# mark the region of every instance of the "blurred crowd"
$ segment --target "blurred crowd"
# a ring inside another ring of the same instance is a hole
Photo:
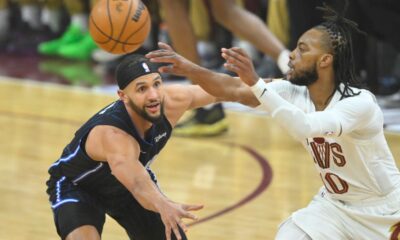
[[[223,61],[220,55],[220,47],[238,46],[245,49],[253,59],[258,73],[261,77],[282,77],[287,69],[288,53],[296,47],[298,37],[308,29],[318,24],[323,20],[320,12],[315,9],[324,2],[338,8],[343,8],[345,0],[170,0],[143,0],[152,16],[152,30],[147,40],[138,51],[143,53],[157,48],[157,41],[169,42],[181,54],[192,61],[211,69],[229,74],[222,66]],[[64,59],[77,62],[90,62],[90,66],[100,66],[107,71],[112,71],[123,56],[110,54],[98,48],[88,32],[88,19],[91,7],[97,0],[0,0],[0,54],[31,55]],[[400,101],[400,23],[400,0],[351,0],[346,17],[358,23],[360,28],[365,34],[355,34],[354,43],[356,63],[356,71],[360,80],[373,92],[381,97],[383,107],[400,107]],[[200,128],[200,135],[215,135],[227,130],[227,123],[223,122],[224,114],[221,106],[216,105],[199,111],[182,126],[197,125],[195,128],[181,134],[195,135],[199,125],[213,125],[210,130]],[[70,74],[86,76],[88,82],[97,83],[90,74],[85,74],[81,68]],[[51,64],[44,67],[50,72],[64,66]]]

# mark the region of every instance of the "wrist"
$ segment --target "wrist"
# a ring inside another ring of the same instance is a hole
[[[166,208],[165,205],[168,201],[165,201],[167,200],[163,198],[159,198],[159,199],[156,200],[158,201],[154,201],[153,205],[157,213],[158,212],[159,212]]]
[[[254,85],[250,86],[251,89],[254,94],[257,98],[261,97],[267,91],[266,84],[262,78],[259,78],[257,82]]]

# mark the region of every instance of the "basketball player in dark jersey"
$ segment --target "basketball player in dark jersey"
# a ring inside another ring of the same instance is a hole
[[[202,205],[189,205],[176,203],[167,198],[158,188],[156,177],[149,168],[152,161],[165,145],[170,137],[172,129],[186,110],[206,105],[216,101],[216,98],[208,94],[197,85],[172,85],[164,86],[156,64],[140,55],[130,55],[121,62],[116,71],[116,77],[119,87],[118,94],[120,99],[107,106],[92,117],[77,131],[74,138],[65,148],[60,158],[49,167],[50,178],[47,182],[47,190],[53,212],[57,232],[62,239],[100,239],[106,214],[115,219],[126,231],[130,238],[135,240],[186,239],[185,233],[187,229],[181,218],[197,219],[190,211],[201,209]]]

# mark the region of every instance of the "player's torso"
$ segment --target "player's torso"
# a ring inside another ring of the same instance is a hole
[[[355,142],[355,140],[346,136],[338,138],[319,137],[305,139],[303,144],[312,157],[314,164],[327,191],[335,198],[345,201],[350,201],[364,199],[385,194],[393,189],[393,182],[389,176],[396,172],[395,166],[390,167],[392,161],[390,152],[383,152],[377,148],[377,141],[382,140],[381,136],[376,136],[376,139],[362,142]]]
[[[329,137],[325,136],[303,139],[299,139],[312,157],[314,164],[327,191],[334,198],[345,201],[356,201],[384,195],[393,190],[395,186],[399,186],[400,182],[400,175],[383,133],[383,129],[372,137],[364,139],[359,139],[363,131],[357,131],[337,137]],[[315,112],[315,108],[310,98],[306,89],[302,89],[296,94],[292,95],[291,102],[307,113]],[[340,100],[340,95],[337,91],[326,109],[333,108]],[[371,106],[371,110],[377,106]]]
[[[110,125],[121,129],[129,134],[136,139],[140,146],[140,152],[139,160],[146,168],[154,181],[156,181],[155,175],[151,171],[149,167],[156,156],[166,144],[171,134],[172,129],[167,119],[163,118],[159,123],[153,125],[145,134],[144,138],[141,138],[125,109],[121,100],[111,104],[96,114],[83,125],[76,133],[74,138],[69,145],[65,148],[61,157],[50,167],[49,172],[54,180],[64,177],[69,181],[76,185],[103,193],[105,195],[112,194],[121,191],[127,191],[112,174],[109,165],[105,162],[101,162],[93,160],[87,155],[84,149],[84,143],[90,130],[99,125]]]

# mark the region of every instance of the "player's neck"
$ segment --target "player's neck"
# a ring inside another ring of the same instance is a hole
[[[334,77],[333,74],[325,75],[321,74],[316,82],[308,86],[310,97],[316,109],[316,111],[321,111],[325,109],[329,104],[333,96],[333,92],[335,91]]]

